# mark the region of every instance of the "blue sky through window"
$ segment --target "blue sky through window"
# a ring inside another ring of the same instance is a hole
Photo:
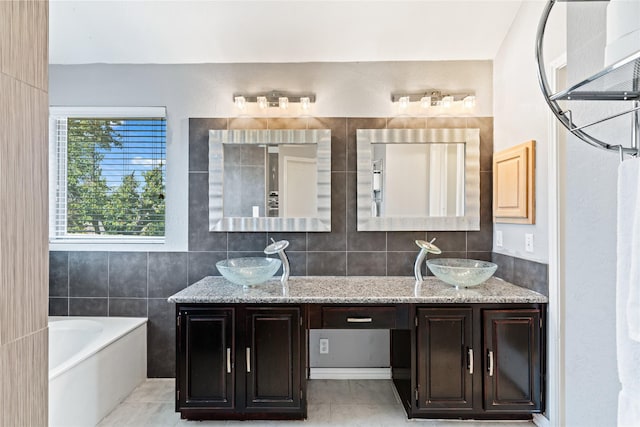
[[[112,146],[110,150],[98,149],[99,153],[104,156],[100,164],[102,171],[102,175],[106,180],[109,187],[113,190],[122,183],[122,177],[133,173],[140,186],[141,191],[144,186],[144,180],[143,173],[161,165],[163,166],[163,176],[166,159],[166,121],[157,119],[124,119],[113,121],[111,125],[115,139],[123,143],[119,146]]]

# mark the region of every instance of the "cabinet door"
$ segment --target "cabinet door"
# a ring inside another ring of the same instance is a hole
[[[541,323],[540,310],[534,309],[508,309],[506,310],[487,310],[483,311],[484,325],[484,352],[485,358],[484,381],[484,398],[485,410],[511,412],[519,411],[534,412],[539,412],[541,408],[541,380],[540,337]]]
[[[181,381],[178,386],[179,394],[179,408],[231,408],[235,407],[233,368],[234,346],[234,309],[185,309],[180,312],[179,319],[178,377]]]
[[[302,396],[301,379],[301,310],[297,308],[246,308],[246,346],[245,350],[246,388],[246,409],[289,408],[300,408]]]
[[[418,410],[440,412],[451,410],[472,409],[473,405],[473,365],[472,334],[472,308],[423,308],[417,310],[418,318],[417,336]]]

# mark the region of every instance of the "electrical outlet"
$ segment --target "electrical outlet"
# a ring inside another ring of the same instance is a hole
[[[534,252],[534,238],[532,233],[526,233],[525,236],[525,251],[528,252]]]
[[[496,233],[496,246],[498,247],[502,247],[503,245],[503,235],[502,230],[497,230]]]
[[[325,338],[321,338],[319,341],[319,353],[322,354],[328,354],[329,352],[329,340]]]

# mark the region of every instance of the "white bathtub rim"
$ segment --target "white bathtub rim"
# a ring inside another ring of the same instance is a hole
[[[77,353],[66,361],[57,366],[55,370],[49,370],[49,381],[53,380],[102,350],[122,337],[129,334],[148,322],[148,318],[144,317],[108,317],[104,316],[100,317],[96,316],[49,316],[49,323],[61,321],[80,320],[88,320],[102,322],[117,322],[126,324],[126,330],[124,331],[118,329],[117,332],[111,329],[107,332],[104,328],[101,333],[106,337],[102,337],[98,345],[88,345],[84,347]],[[91,340],[92,343],[98,340]]]

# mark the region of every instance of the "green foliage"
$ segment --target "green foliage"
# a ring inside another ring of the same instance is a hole
[[[103,224],[107,234],[138,235],[139,234],[140,213],[140,197],[138,193],[138,183],[135,177],[135,173],[133,172],[129,175],[125,175],[122,179],[122,183],[108,197],[108,202],[106,206],[106,213]]]
[[[67,233],[72,234],[137,235],[152,236],[163,236],[165,214],[163,168],[159,165],[148,171],[143,172],[144,187],[136,178],[135,171],[123,176],[119,187],[110,188],[100,166],[105,157],[103,152],[122,147],[121,137],[114,128],[121,123],[98,119],[69,119],[68,124],[67,149]]]
[[[141,196],[142,211],[143,213],[141,234],[151,236],[164,235],[165,203],[165,196],[164,198],[165,189],[163,175],[163,171],[161,166],[157,166],[151,170],[143,173],[145,182],[145,186]]]

